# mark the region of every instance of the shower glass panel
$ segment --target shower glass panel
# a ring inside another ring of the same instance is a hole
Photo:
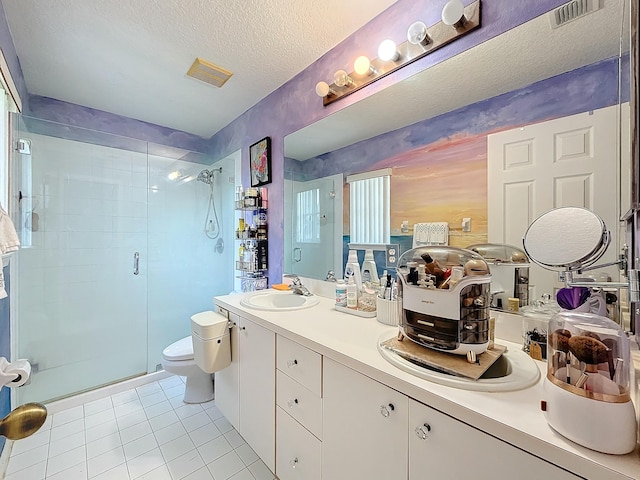
[[[17,136],[31,142],[31,154],[16,153],[12,167],[13,217],[23,245],[16,259],[17,273],[15,278],[17,347],[16,358],[28,358],[33,367],[31,383],[17,390],[19,403],[50,400],[144,373],[147,369],[147,323],[146,319],[147,281],[146,269],[147,247],[147,144],[89,131],[20,117]],[[139,274],[134,273],[134,252],[140,257]]]
[[[156,370],[165,347],[190,333],[190,315],[213,307],[212,296],[229,293],[233,288],[233,160],[227,159],[214,163],[206,155],[15,115],[13,137],[30,141],[31,154],[14,153],[11,162],[12,215],[23,245],[12,264],[14,346],[15,358],[27,358],[34,366],[30,384],[15,390],[19,403],[60,398]],[[195,180],[203,168],[215,171],[211,185]],[[219,235],[211,234],[215,218],[219,224]],[[134,266],[134,254],[140,259]]]

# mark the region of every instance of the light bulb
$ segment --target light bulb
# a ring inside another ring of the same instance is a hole
[[[387,39],[380,43],[378,50],[378,56],[380,60],[385,61],[396,61],[399,59],[400,55],[397,49],[397,45],[393,40]]]
[[[330,88],[330,87],[326,82],[322,81],[316,84],[316,88],[315,90],[317,95],[321,97],[324,97],[337,94],[336,93],[336,92]]]
[[[416,21],[411,25],[407,31],[407,38],[409,42],[414,45],[420,45],[418,44],[427,45],[430,41],[427,32],[427,28],[425,24],[420,21]]]
[[[367,56],[359,56],[354,63],[354,69],[355,73],[361,76],[368,75],[376,74],[376,70],[371,66],[371,62]]]
[[[464,13],[464,6],[461,0],[449,0],[443,8],[441,17],[444,24],[457,28],[461,28],[464,24],[466,20]]]
[[[334,83],[339,87],[344,87],[352,84],[354,82],[353,81],[346,71],[342,70],[339,70],[335,72],[334,77]]]

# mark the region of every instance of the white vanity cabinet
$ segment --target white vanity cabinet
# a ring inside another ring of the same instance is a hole
[[[276,404],[276,474],[280,480],[319,480],[323,478],[321,469],[322,435],[322,356],[315,352],[284,337],[277,335]]]
[[[272,472],[275,471],[275,333],[244,318],[230,313],[229,318],[236,324],[231,332],[232,350],[232,361],[230,366],[215,373],[215,401],[220,410]]]
[[[324,357],[323,362],[323,435],[322,478],[326,480],[351,480],[356,479],[379,480],[402,480],[407,478],[408,418],[408,397],[343,365]]]

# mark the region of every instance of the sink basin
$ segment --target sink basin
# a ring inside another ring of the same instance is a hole
[[[240,303],[246,307],[259,310],[276,311],[287,311],[303,309],[317,305],[319,302],[319,297],[315,296],[305,296],[294,294],[291,292],[270,292],[258,293],[242,299]]]
[[[500,392],[521,390],[529,387],[537,383],[540,377],[540,371],[535,361],[518,347],[510,347],[485,373],[480,379],[474,380],[445,373],[416,364],[381,346],[382,342],[386,341],[389,337],[388,333],[379,338],[378,350],[385,359],[395,366],[408,373],[439,384],[466,390],[490,392]]]

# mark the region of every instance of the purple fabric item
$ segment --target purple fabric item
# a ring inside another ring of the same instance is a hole
[[[572,310],[583,304],[590,297],[590,290],[585,287],[571,287],[569,288],[562,288],[557,293],[557,302],[563,309]]]

